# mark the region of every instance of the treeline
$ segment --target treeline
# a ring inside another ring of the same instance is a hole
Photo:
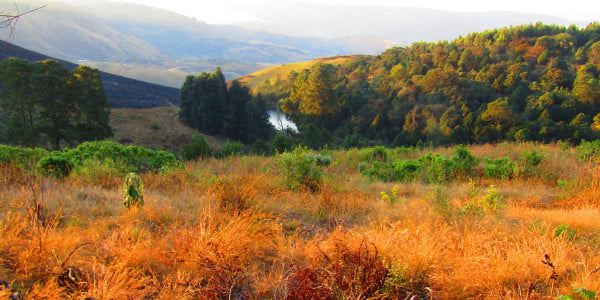
[[[205,134],[221,136],[246,143],[252,143],[259,139],[265,140],[270,138],[273,132],[273,127],[270,123],[267,111],[260,98],[253,98],[250,94],[248,89],[235,80],[228,85],[220,68],[217,68],[214,73],[203,72],[196,76],[188,75],[181,89],[180,100],[180,119],[187,125]]]
[[[394,146],[425,144],[431,145],[493,142],[502,140],[519,141],[529,140],[546,142],[560,140],[576,143],[584,139],[600,137],[600,24],[594,23],[585,28],[544,25],[539,23],[471,34],[454,40],[435,43],[419,42],[407,47],[392,48],[377,56],[361,56],[341,65],[318,64],[299,73],[293,72],[284,80],[273,83],[266,81],[254,89],[268,99],[279,99],[280,108],[300,127],[300,139],[313,147],[321,144],[355,146],[359,144],[378,143]]]
[[[25,60],[16,58],[10,58],[0,62],[0,137],[0,142],[14,145],[33,146],[46,146],[58,149],[66,144],[73,145],[90,140],[103,139],[112,135],[112,131],[108,124],[110,109],[102,84],[98,70],[83,66],[78,67],[71,72],[52,59],[36,62],[29,62]]]

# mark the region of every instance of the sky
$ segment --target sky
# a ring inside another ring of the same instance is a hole
[[[600,19],[600,1],[588,0],[496,0],[492,1],[484,0],[475,1],[471,0],[319,0],[294,0],[298,2],[356,5],[377,5],[399,7],[420,7],[454,11],[471,12],[495,10],[515,11],[527,13],[547,14],[578,22],[587,22]],[[211,23],[220,24],[233,24],[243,21],[253,20],[254,17],[242,11],[236,10],[241,4],[266,5],[273,0],[200,0],[196,1],[182,0],[115,0],[122,2],[133,2],[158,7],[189,16]],[[276,0],[280,2],[292,0]]]

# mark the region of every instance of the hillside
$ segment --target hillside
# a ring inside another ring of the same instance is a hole
[[[593,139],[600,136],[600,24],[595,23],[583,29],[574,26],[564,27],[539,23],[473,33],[451,41],[419,42],[407,47],[392,48],[376,56],[356,56],[340,64],[316,63],[300,72],[296,70],[288,76],[277,76],[273,82],[269,77],[259,83],[248,81],[254,91],[273,101],[279,100],[280,107],[302,128],[312,124],[324,129],[323,136],[341,137],[353,135],[358,138],[395,146],[420,144],[477,143],[511,140],[526,140],[545,141],[564,140],[576,143],[583,139]]]
[[[175,69],[194,74],[214,70],[215,65],[221,66],[229,79],[248,74],[271,65],[308,60],[313,58],[352,53],[351,49],[345,48],[342,43],[324,38],[294,37],[257,30],[250,30],[239,27],[209,24],[171,12],[143,5],[110,1],[91,1],[67,3],[29,0],[0,0],[0,11],[12,12],[17,7],[21,9],[45,5],[44,9],[21,19],[12,34],[5,28],[0,30],[0,35],[10,39],[14,44],[67,61],[83,61],[100,67],[109,66],[112,72],[178,88],[183,82],[184,76],[171,70]]]
[[[337,56],[317,59],[309,61],[297,63],[292,63],[275,66],[268,68],[240,77],[236,79],[245,85],[251,88],[251,90],[256,92],[260,85],[268,85],[273,83],[287,80],[291,71],[300,72],[305,69],[309,69],[319,63],[326,63],[336,65],[342,64],[359,56],[353,55],[348,55],[344,56]]]
[[[115,108],[122,107],[138,108],[162,106],[173,104],[177,106],[179,99],[179,90],[175,88],[166,87],[120,76],[104,72],[100,72],[106,94],[108,100]],[[12,57],[16,57],[32,61],[37,61],[54,58],[35,52],[1,41],[0,42],[0,59]],[[57,60],[65,67],[72,70],[78,65],[62,60]]]

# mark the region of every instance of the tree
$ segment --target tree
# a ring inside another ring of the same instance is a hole
[[[79,67],[72,72],[62,67],[58,62],[51,60],[30,63],[25,60],[13,58],[0,62],[0,84],[3,88],[0,98],[0,105],[3,109],[4,115],[1,126],[7,143],[32,146],[37,145],[50,145],[57,150],[63,143],[81,142],[87,140],[102,139],[113,135],[108,123],[110,111],[98,70],[85,67]]]
[[[179,116],[185,124],[206,134],[223,136],[248,143],[252,143],[257,139],[269,139],[273,130],[269,120],[267,111],[263,102],[257,99],[253,99],[247,87],[243,87],[238,81],[233,80],[228,88],[221,70],[217,68],[214,73],[209,74],[204,72],[196,76],[187,76],[181,88],[180,99],[180,109]]]

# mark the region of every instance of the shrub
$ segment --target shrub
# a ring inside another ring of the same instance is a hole
[[[272,152],[275,153],[282,153],[293,150],[293,145],[294,143],[292,138],[286,135],[281,134],[277,134],[272,141]]]
[[[471,175],[474,168],[479,165],[479,159],[472,155],[472,153],[465,147],[461,145],[456,148],[450,159],[454,164],[455,176],[466,176]]]
[[[127,175],[125,181],[124,185],[125,193],[123,205],[127,208],[131,208],[133,206],[143,206],[144,203],[142,194],[143,186],[141,179],[137,174],[132,172]]]
[[[233,142],[228,142],[224,144],[221,151],[219,155],[219,157],[226,157],[245,154],[244,153],[244,146],[241,142],[237,141]]]
[[[101,141],[103,142],[86,142],[73,149],[66,148],[62,152],[56,151],[41,159],[38,165],[39,170],[45,174],[52,174],[56,176],[67,176],[72,169],[88,165],[99,165],[96,163],[90,163],[87,161],[94,161],[113,169],[119,173],[124,174],[131,172],[157,172],[180,166],[179,162],[173,154],[162,150],[152,150],[137,146],[126,146],[113,142]]]
[[[282,177],[284,185],[290,189],[307,188],[312,191],[316,191],[320,188],[323,175],[322,171],[317,163],[317,160],[310,150],[306,147],[299,146],[292,152],[286,152],[280,155],[278,159],[279,172]]]
[[[258,139],[252,144],[250,152],[253,154],[260,155],[267,155],[269,152],[269,148],[268,144],[261,139]]]
[[[73,168],[74,164],[72,160],[69,156],[62,152],[54,151],[40,160],[38,164],[38,168],[43,175],[50,175],[54,176],[58,178],[68,175]]]
[[[424,181],[428,183],[442,183],[447,181],[451,179],[455,169],[455,165],[453,161],[449,159],[443,157],[438,154],[433,154],[429,153],[422,157],[417,160],[422,166],[422,173],[421,175]]]
[[[42,157],[46,156],[49,152],[47,150],[40,148],[27,148],[15,147],[0,145],[0,164],[8,164],[16,167],[25,168],[31,167],[36,165]]]
[[[600,140],[595,140],[590,142],[583,140],[580,145],[576,147],[577,151],[578,157],[580,161],[585,161],[591,159],[593,159],[600,155]]]
[[[360,160],[363,161],[372,162],[376,161],[383,162],[387,162],[390,158],[390,151],[386,148],[383,146],[376,146],[374,147],[365,149],[361,152],[360,156]]]
[[[199,158],[204,158],[212,155],[212,151],[210,148],[203,135],[196,133],[193,138],[188,144],[184,146],[182,154],[182,158],[185,160],[193,160]]]
[[[523,162],[523,168],[519,170],[523,174],[529,176],[537,175],[542,171],[538,168],[545,158],[545,154],[536,152],[534,148],[531,152],[527,152],[521,155],[520,157]]]
[[[515,164],[507,157],[493,160],[487,157],[483,159],[487,165],[486,165],[485,169],[485,173],[486,177],[493,178],[504,179],[508,179],[513,177],[515,168]]]

